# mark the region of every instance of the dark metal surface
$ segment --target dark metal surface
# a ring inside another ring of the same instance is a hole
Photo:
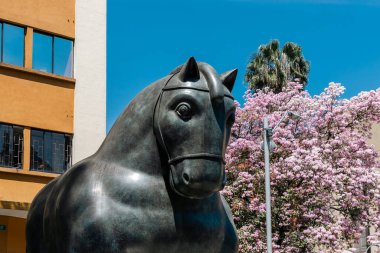
[[[224,199],[219,193],[225,183],[224,156],[234,118],[235,107],[231,92],[236,76],[237,70],[227,72],[219,76],[212,67],[204,63],[198,63],[192,57],[182,66],[177,68],[168,75],[152,84],[139,93],[117,120],[99,150],[92,156],[80,162],[42,189],[33,202],[27,218],[27,253],[110,252],[182,252],[237,252],[238,241],[230,210]]]

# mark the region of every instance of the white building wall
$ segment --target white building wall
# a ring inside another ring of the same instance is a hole
[[[76,0],[76,8],[74,58],[74,76],[76,80],[74,104],[74,126],[73,149],[73,164],[95,153],[106,136],[106,0]]]

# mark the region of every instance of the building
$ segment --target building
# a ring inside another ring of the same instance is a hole
[[[352,249],[351,249],[347,252],[360,253],[376,253],[380,252],[380,245],[375,246],[371,247],[367,252],[367,248],[371,245],[368,244],[366,239],[368,235],[370,235],[374,233],[374,228],[367,228],[362,234],[361,238],[358,243],[355,244]],[[372,139],[370,139],[369,143],[375,147],[376,152],[380,154],[380,124],[374,124],[372,130]]]
[[[0,252],[14,253],[25,252],[25,227],[27,212],[34,197],[43,186],[66,170],[74,163],[94,153],[104,139],[106,131],[106,0],[0,0],[0,88],[1,92],[0,107]]]

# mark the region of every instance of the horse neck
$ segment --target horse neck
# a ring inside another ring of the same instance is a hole
[[[162,175],[161,160],[158,146],[153,129],[153,117],[155,105],[159,94],[165,82],[165,78],[154,83],[146,88],[133,100],[119,117],[115,123],[101,146],[95,156],[105,162],[111,163],[133,171],[145,173],[152,175]]]

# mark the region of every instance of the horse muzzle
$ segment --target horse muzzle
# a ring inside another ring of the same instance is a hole
[[[226,181],[224,162],[221,156],[208,154],[207,156],[197,155],[189,155],[185,158],[180,159],[180,158],[169,160],[170,170],[169,178],[172,189],[179,195],[189,198],[195,198],[199,199],[208,197],[214,193],[224,188]]]

